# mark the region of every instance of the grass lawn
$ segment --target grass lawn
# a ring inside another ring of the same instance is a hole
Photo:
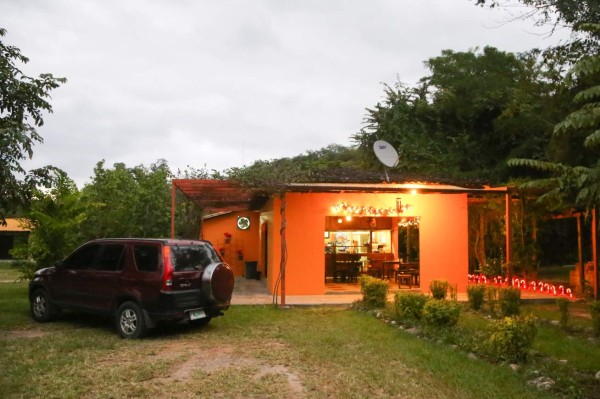
[[[184,324],[160,327],[144,340],[121,340],[109,320],[85,315],[66,314],[54,323],[38,324],[29,318],[25,283],[0,283],[0,384],[4,398],[107,398],[144,397],[289,398],[543,398],[561,397],[553,393],[536,390],[526,383],[529,378],[527,367],[515,372],[505,365],[494,365],[482,360],[469,358],[467,354],[444,344],[419,338],[365,313],[339,307],[325,307],[278,309],[268,306],[234,306],[221,318],[214,319],[206,328],[194,328]],[[588,367],[599,367],[598,344],[586,344],[582,339],[581,348],[595,358]]]
[[[12,267],[12,261],[0,260],[0,282],[15,281],[19,278],[20,274],[18,270]]]

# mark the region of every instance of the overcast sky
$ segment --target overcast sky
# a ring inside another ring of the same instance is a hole
[[[127,166],[148,165],[163,157],[174,171],[188,166],[221,170],[249,164],[258,159],[271,159],[292,156],[333,144],[351,145],[350,136],[360,130],[365,112],[382,98],[382,83],[392,84],[398,80],[411,84],[427,74],[422,62],[446,49],[461,51],[491,45],[505,51],[521,52],[537,47],[545,48],[559,40],[558,36],[547,37],[548,29],[535,29],[532,22],[506,22],[512,18],[506,10],[475,7],[472,0],[101,0],[0,0],[0,26],[8,30],[3,42],[18,47],[31,61],[21,69],[31,75],[48,72],[69,81],[51,94],[54,113],[45,117],[45,125],[38,130],[45,142],[37,145],[28,168],[50,164],[61,168],[80,185],[90,180],[95,163],[105,158],[107,165],[123,161]]]

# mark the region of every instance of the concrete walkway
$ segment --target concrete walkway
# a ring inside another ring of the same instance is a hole
[[[293,306],[310,305],[350,305],[355,301],[363,298],[358,285],[349,285],[343,290],[331,291],[321,295],[286,295],[285,304]],[[234,305],[264,305],[273,304],[273,297],[269,292],[266,285],[266,280],[250,280],[240,277],[236,277],[233,295],[231,303]],[[554,301],[557,297],[552,295],[540,294],[527,291],[522,291],[521,297],[523,302],[544,301]],[[393,302],[395,293],[399,290],[393,286],[388,295],[388,301]],[[467,301],[467,295],[463,293],[458,295],[458,301]],[[281,305],[281,297],[277,297],[277,303]],[[418,292],[418,290],[412,290]]]
[[[269,292],[266,285],[266,280],[247,280],[240,277],[236,277],[233,295],[231,303],[234,305],[254,305],[273,304],[273,297]],[[333,292],[321,295],[286,295],[285,301],[287,305],[349,305],[353,302],[362,298],[359,288],[348,287],[349,289],[338,292]],[[281,305],[281,297],[277,297],[277,303]]]

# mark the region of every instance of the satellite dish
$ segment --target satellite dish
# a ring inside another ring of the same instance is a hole
[[[398,165],[399,159],[398,154],[391,144],[386,141],[382,140],[377,140],[374,144],[374,151],[376,156],[382,164],[388,167],[394,167]]]

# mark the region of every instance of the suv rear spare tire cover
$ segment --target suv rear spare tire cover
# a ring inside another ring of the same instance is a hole
[[[223,263],[213,263],[206,267],[202,275],[202,293],[213,302],[223,303],[223,302],[227,303],[231,300],[234,284],[234,276],[229,266]]]

